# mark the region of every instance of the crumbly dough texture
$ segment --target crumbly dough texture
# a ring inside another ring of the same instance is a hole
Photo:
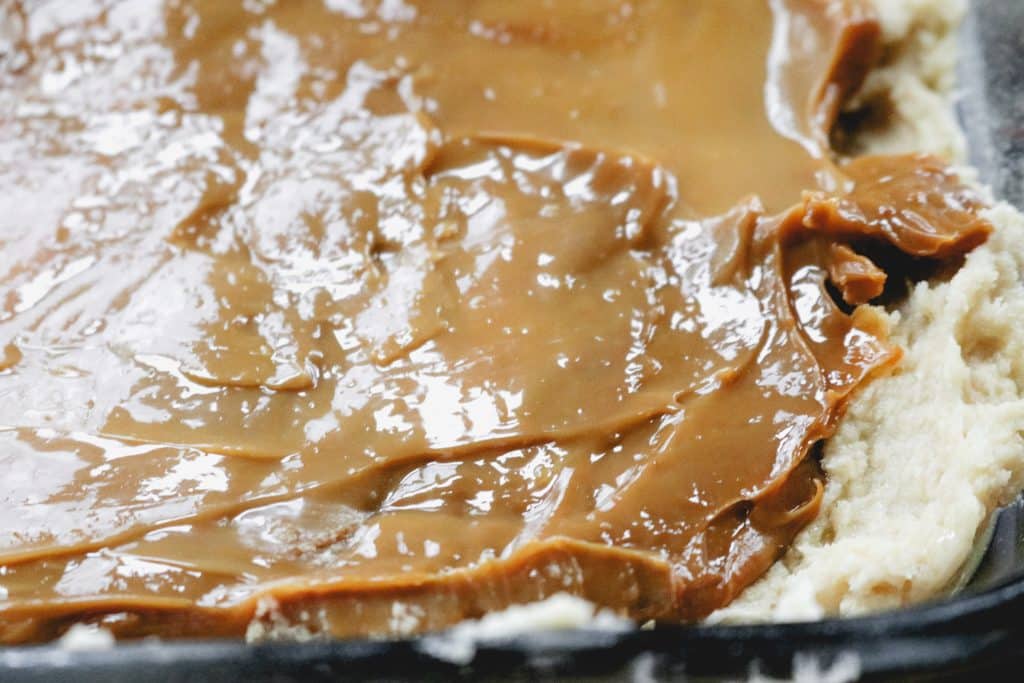
[[[900,607],[938,596],[954,585],[993,509],[1011,500],[1024,486],[1024,254],[1024,216],[1006,204],[997,204],[986,213],[997,229],[986,244],[971,253],[963,267],[947,283],[919,283],[900,309],[889,314],[893,337],[907,352],[894,374],[871,383],[851,403],[836,435],[825,445],[823,464],[829,478],[822,512],[767,575],[730,606],[712,615],[711,621],[809,620],[831,615],[847,616]],[[885,65],[872,75],[854,106],[862,106],[890,96],[896,122],[891,128],[866,134],[859,142],[859,152],[926,150],[961,161],[965,144],[950,107],[956,28],[967,4],[957,0],[877,0],[889,48]]]

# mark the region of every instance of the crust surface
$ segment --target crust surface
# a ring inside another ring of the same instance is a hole
[[[825,446],[823,464],[829,481],[821,514],[797,539],[784,558],[730,606],[712,615],[711,621],[807,620],[836,615],[847,616],[900,607],[941,595],[954,586],[993,510],[1012,499],[1024,486],[1024,337],[1019,322],[1024,319],[1024,216],[1007,204],[996,204],[987,214],[997,230],[986,244],[970,254],[961,270],[947,282],[918,284],[898,310],[889,313],[894,340],[905,348],[905,357],[894,374],[871,384],[852,401],[837,433]],[[885,127],[864,130],[851,141],[851,153],[927,151],[961,162],[965,144],[951,107],[957,28],[967,4],[958,0],[875,0],[883,21],[888,48],[885,62],[869,79],[853,107],[883,107],[891,114]]]

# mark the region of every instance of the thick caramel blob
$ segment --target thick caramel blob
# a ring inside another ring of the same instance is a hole
[[[824,479],[809,449],[830,434],[850,392],[899,358],[870,308],[847,315],[829,295],[828,281],[849,305],[872,300],[892,276],[869,255],[880,244],[911,259],[952,259],[985,239],[978,201],[936,160],[914,157],[872,158],[836,168],[825,145],[835,112],[877,55],[878,26],[860,4],[835,0],[566,0],[201,2],[197,0],[81,1],[71,12],[25,2],[8,13],[16,36],[0,50],[0,468],[0,642],[50,639],[77,621],[97,621],[122,636],[242,635],[253,617],[336,635],[401,634],[440,627],[512,604],[567,590],[640,619],[694,619],[727,602],[768,568],[820,505]]]

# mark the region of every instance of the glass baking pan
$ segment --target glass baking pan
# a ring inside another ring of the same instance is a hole
[[[66,651],[54,645],[0,648],[0,681],[83,680],[124,681],[301,681],[343,678],[365,680],[452,680],[472,677],[493,680],[567,679],[584,681],[743,680],[754,674],[802,680],[897,680],[1024,679],[1024,501],[1023,497],[999,512],[982,540],[976,569],[955,596],[929,604],[868,617],[807,623],[746,626],[672,626],[649,630],[610,631],[596,629],[535,633],[477,643],[474,656],[464,664],[431,655],[430,640],[347,641],[246,645],[238,641],[143,641],[96,651]],[[963,29],[958,106],[974,164],[999,197],[1024,208],[1024,0],[971,0],[970,12]]]

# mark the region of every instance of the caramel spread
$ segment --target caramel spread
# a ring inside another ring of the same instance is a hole
[[[315,1],[85,0],[57,9],[46,3],[14,3],[0,65],[0,642],[50,639],[77,621],[98,622],[122,636],[242,635],[254,617],[336,635],[413,633],[566,590],[639,619],[696,619],[728,601],[766,570],[819,507],[825,482],[811,448],[830,434],[851,391],[899,359],[871,302],[918,263],[955,259],[986,238],[979,200],[934,158],[869,157],[839,166],[827,147],[834,116],[878,55],[879,28],[865,5],[839,0],[319,0]]]

